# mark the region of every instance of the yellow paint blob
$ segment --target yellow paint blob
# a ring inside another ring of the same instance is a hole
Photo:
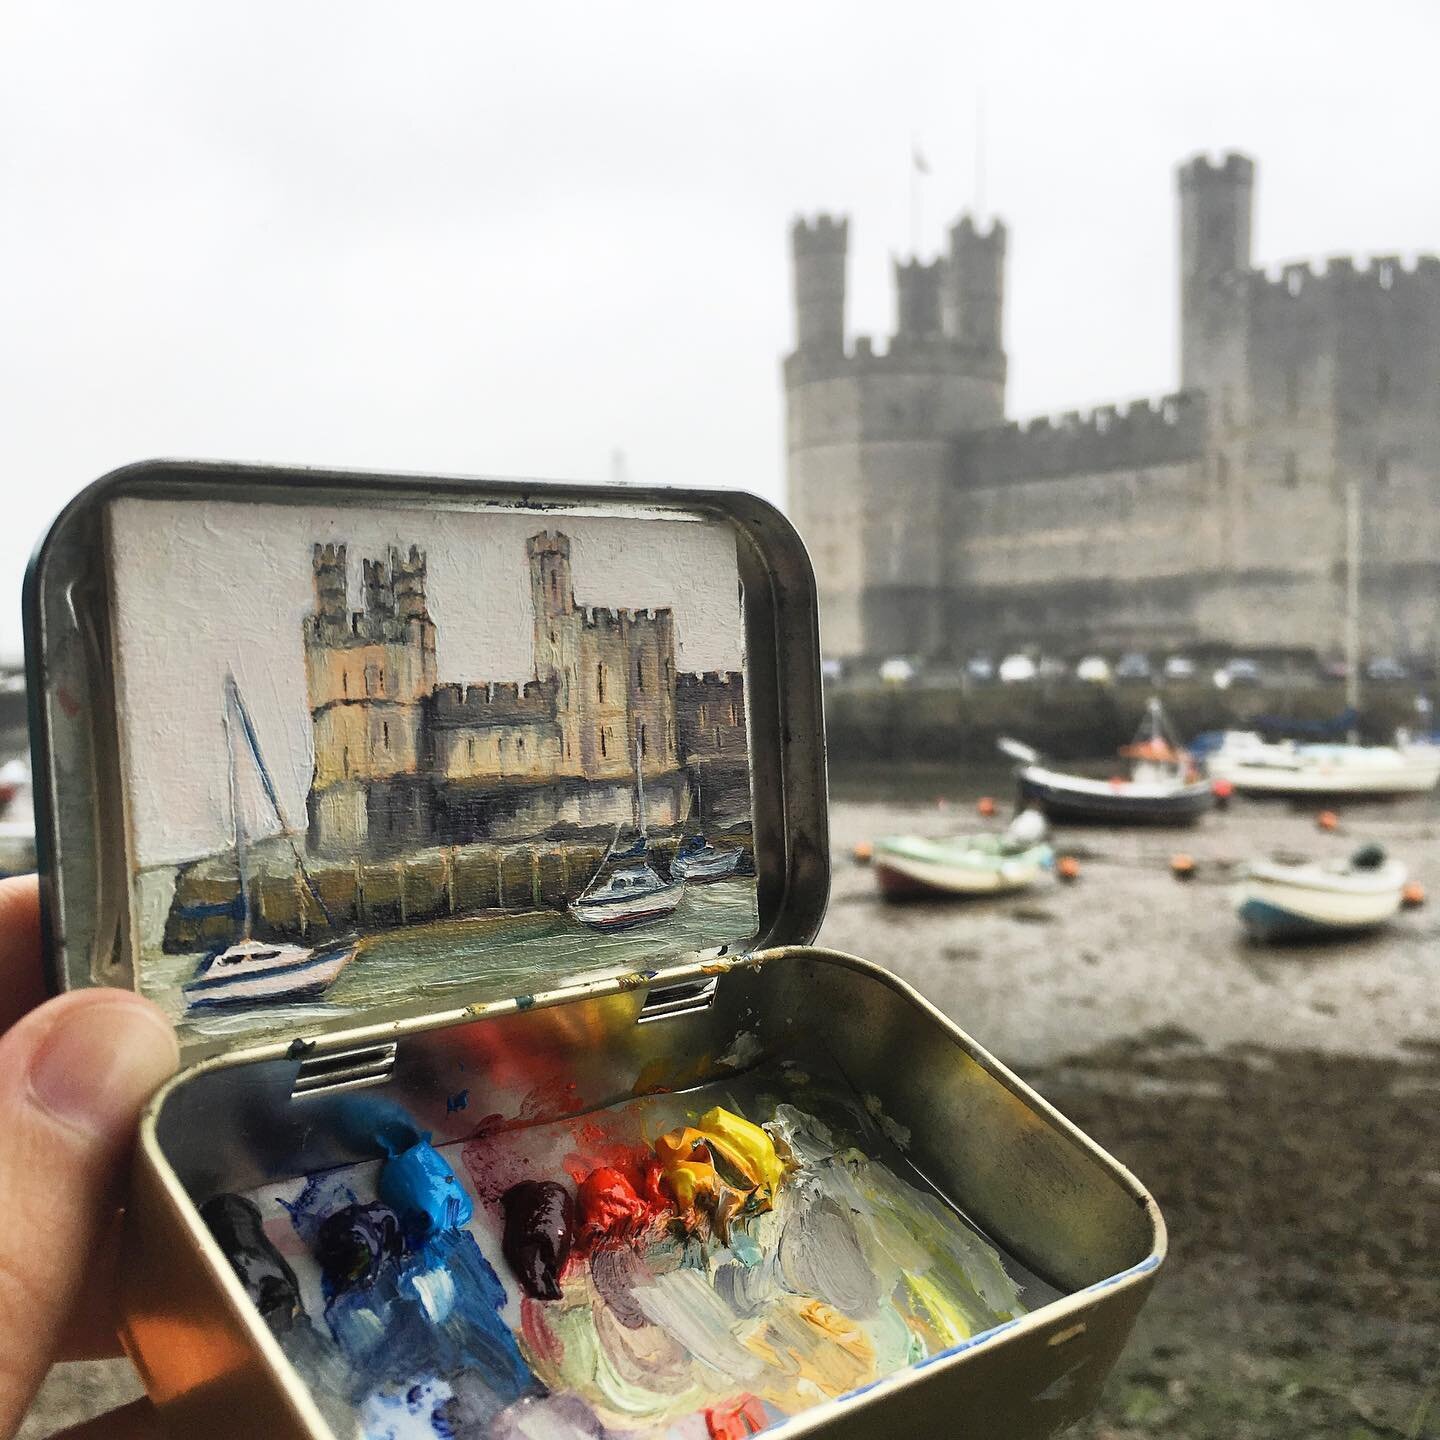
[[[708,1213],[722,1238],[727,1236],[731,1221],[741,1215],[759,1214],[770,1209],[786,1168],[769,1135],[762,1128],[719,1106],[703,1114],[697,1125],[684,1127],[657,1138],[654,1147],[661,1166],[661,1184],[683,1212],[700,1209]]]

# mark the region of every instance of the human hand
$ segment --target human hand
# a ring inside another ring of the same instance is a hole
[[[152,1093],[176,1068],[178,1056],[173,1029],[158,1008],[133,992],[98,987],[47,999],[41,956],[38,883],[34,877],[0,880],[0,1437],[13,1437],[50,1365],[55,1361],[118,1355],[116,1269],[118,1210],[139,1114]],[[160,1434],[146,1401],[68,1432],[69,1440],[131,1440]]]

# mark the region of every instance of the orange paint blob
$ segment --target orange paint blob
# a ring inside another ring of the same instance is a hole
[[[754,1395],[744,1395],[732,1401],[706,1409],[705,1416],[708,1434],[712,1440],[746,1440],[764,1430],[768,1422],[762,1402]]]
[[[598,1242],[607,1239],[626,1239],[640,1232],[654,1216],[654,1208],[645,1202],[625,1175],[612,1167],[599,1167],[585,1177],[578,1187],[577,1206],[579,1224],[576,1239],[580,1249],[587,1251]]]

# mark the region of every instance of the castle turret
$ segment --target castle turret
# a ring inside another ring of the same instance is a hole
[[[1181,386],[1185,389],[1205,389],[1218,396],[1222,381],[1238,387],[1244,358],[1236,352],[1245,328],[1243,281],[1251,268],[1251,243],[1255,166],[1248,157],[1231,152],[1216,164],[1202,154],[1179,167],[1181,307]]]
[[[527,538],[527,552],[530,563],[535,675],[539,681],[553,681],[557,688],[561,735],[560,772],[580,774],[583,690],[579,674],[582,621],[575,602],[571,561],[571,542],[565,534],[545,531]]]
[[[927,263],[916,258],[909,261],[894,260],[897,318],[896,339],[901,342],[938,338],[943,332],[942,295],[942,262],[938,260]]]
[[[1007,236],[1005,226],[996,218],[988,231],[980,231],[968,213],[952,228],[949,276],[948,317],[950,334],[962,344],[985,354],[999,354],[1003,351],[1002,330],[1005,256]]]
[[[395,610],[398,618],[405,626],[414,621],[429,621],[426,594],[426,556],[417,546],[412,545],[407,556],[393,546],[389,552],[392,587]]]
[[[346,623],[348,606],[347,555],[346,545],[322,545],[318,543],[313,546],[312,560],[315,597],[315,617],[318,625],[332,630],[343,629]]]
[[[844,346],[845,322],[846,263],[849,220],[821,214],[812,223],[799,217],[791,228],[795,275],[796,349],[802,351],[842,353]]]

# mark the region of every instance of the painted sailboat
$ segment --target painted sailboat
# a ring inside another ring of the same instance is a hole
[[[692,884],[709,884],[728,878],[736,873],[742,857],[741,849],[714,845],[705,832],[703,816],[700,817],[698,830],[683,837],[671,862],[670,873],[672,879],[680,879]],[[700,808],[697,797],[697,813]]]
[[[1379,846],[1367,845],[1341,864],[1287,864],[1276,861],[1254,862],[1250,867],[1237,895],[1237,911],[1243,925],[1256,938],[1266,940],[1320,939],[1368,931],[1389,922],[1401,909],[1407,873],[1404,865],[1388,858]]]
[[[567,908],[574,919],[588,928],[607,931],[629,930],[672,914],[683,896],[686,881],[683,877],[662,878],[656,869],[649,848],[641,758],[638,740],[635,755],[637,822],[638,835],[632,842],[620,849],[618,834],[590,885]]]
[[[254,726],[233,674],[226,674],[223,719],[227,738],[231,811],[238,880],[239,939],[207,955],[183,990],[188,1009],[295,1000],[323,994],[356,954],[353,937],[317,948],[287,943],[270,943],[253,938],[248,866],[248,842],[239,799],[237,732],[253,762],[268,802],[283,833],[289,836],[273,781],[263,759]],[[329,916],[292,840],[295,858],[309,894],[328,923]]]
[[[1034,749],[1007,737],[998,742],[1000,750],[1019,762],[1017,778],[1022,804],[1037,806],[1049,820],[1089,823],[1181,825],[1192,824],[1215,804],[1209,781],[1195,776],[1188,756],[1171,732],[1158,698],[1152,697],[1134,741],[1119,752],[1130,764],[1130,776],[1107,779],[1091,778],[1050,769]]]

